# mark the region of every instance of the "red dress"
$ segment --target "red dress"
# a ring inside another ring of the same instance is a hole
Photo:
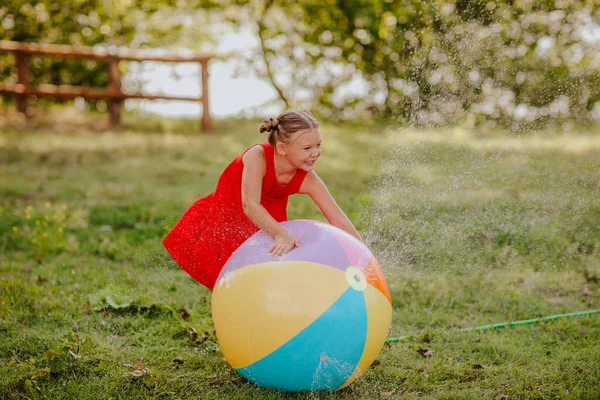
[[[241,186],[243,167],[242,158],[245,152],[229,164],[220,177],[215,192],[194,202],[165,238],[162,243],[174,259],[186,272],[203,285],[212,290],[221,270],[233,252],[248,238],[260,229],[248,219],[242,207]],[[274,164],[274,149],[269,143],[261,144],[264,150],[266,159],[266,171],[262,183],[261,203],[277,222],[287,221],[287,210],[288,196],[297,193],[307,173],[299,169],[287,185],[282,185],[277,182]]]

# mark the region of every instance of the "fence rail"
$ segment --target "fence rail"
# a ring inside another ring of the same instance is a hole
[[[122,105],[125,99],[170,100],[198,102],[202,104],[201,129],[208,132],[212,127],[212,121],[209,110],[208,85],[208,62],[211,57],[203,56],[189,56],[170,55],[158,56],[140,51],[126,51],[104,47],[91,47],[27,43],[0,40],[0,51],[15,53],[17,73],[17,83],[0,83],[0,94],[16,95],[18,111],[29,116],[29,98],[33,96],[61,99],[71,99],[81,97],[86,99],[105,100],[109,103],[110,119],[111,126],[116,127],[121,126],[121,119]],[[119,66],[119,61],[149,61],[175,63],[183,63],[196,62],[201,65],[201,97],[172,96],[164,95],[151,95],[140,93],[125,93],[121,91],[121,76]],[[107,89],[77,86],[42,84],[33,87],[29,82],[28,64],[30,56],[45,56],[95,60],[107,62],[109,70],[109,80]]]

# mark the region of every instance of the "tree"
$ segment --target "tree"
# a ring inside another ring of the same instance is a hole
[[[247,18],[255,21],[268,77],[286,103],[303,104],[331,117],[396,117],[400,120],[439,124],[454,123],[468,119],[492,119],[507,122],[589,117],[589,111],[600,98],[600,39],[586,38],[585,31],[594,29],[594,17],[600,20],[600,10],[590,2],[573,0],[533,2],[528,0],[480,1],[465,0],[445,1],[334,0],[316,1],[263,0],[246,2]],[[366,89],[361,96],[344,94],[351,79],[364,81]],[[248,61],[260,75],[265,73],[257,63]]]

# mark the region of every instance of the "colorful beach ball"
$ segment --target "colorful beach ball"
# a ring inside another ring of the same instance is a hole
[[[291,391],[340,389],[355,381],[373,362],[388,337],[392,310],[389,291],[378,262],[363,243],[340,229],[317,221],[295,220],[282,223],[290,233],[299,238],[302,244],[283,256],[273,257],[268,252],[274,240],[261,231],[248,239],[230,258],[218,277],[212,296],[212,313],[217,337],[223,354],[231,366],[244,377],[262,387]]]

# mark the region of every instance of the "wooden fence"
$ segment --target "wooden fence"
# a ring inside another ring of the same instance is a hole
[[[29,97],[34,96],[61,99],[72,99],[80,97],[88,99],[100,99],[105,100],[109,103],[110,119],[111,126],[118,128],[121,124],[121,114],[123,101],[129,98],[155,100],[171,100],[200,102],[202,106],[201,127],[203,131],[209,131],[212,127],[212,122],[209,111],[208,84],[208,72],[207,65],[210,57],[200,56],[186,57],[174,55],[154,56],[141,51],[113,52],[104,47],[73,47],[65,45],[58,45],[27,43],[0,40],[0,51],[15,53],[17,76],[17,84],[0,83],[0,94],[16,95],[18,111],[27,115]],[[140,93],[122,93],[121,88],[121,76],[119,68],[119,61],[150,61],[176,63],[197,62],[201,64],[201,97],[188,97],[157,95],[148,95]],[[30,86],[28,70],[28,60],[33,55],[94,60],[108,62],[109,74],[109,81],[107,89],[77,86],[42,84],[35,86]]]

